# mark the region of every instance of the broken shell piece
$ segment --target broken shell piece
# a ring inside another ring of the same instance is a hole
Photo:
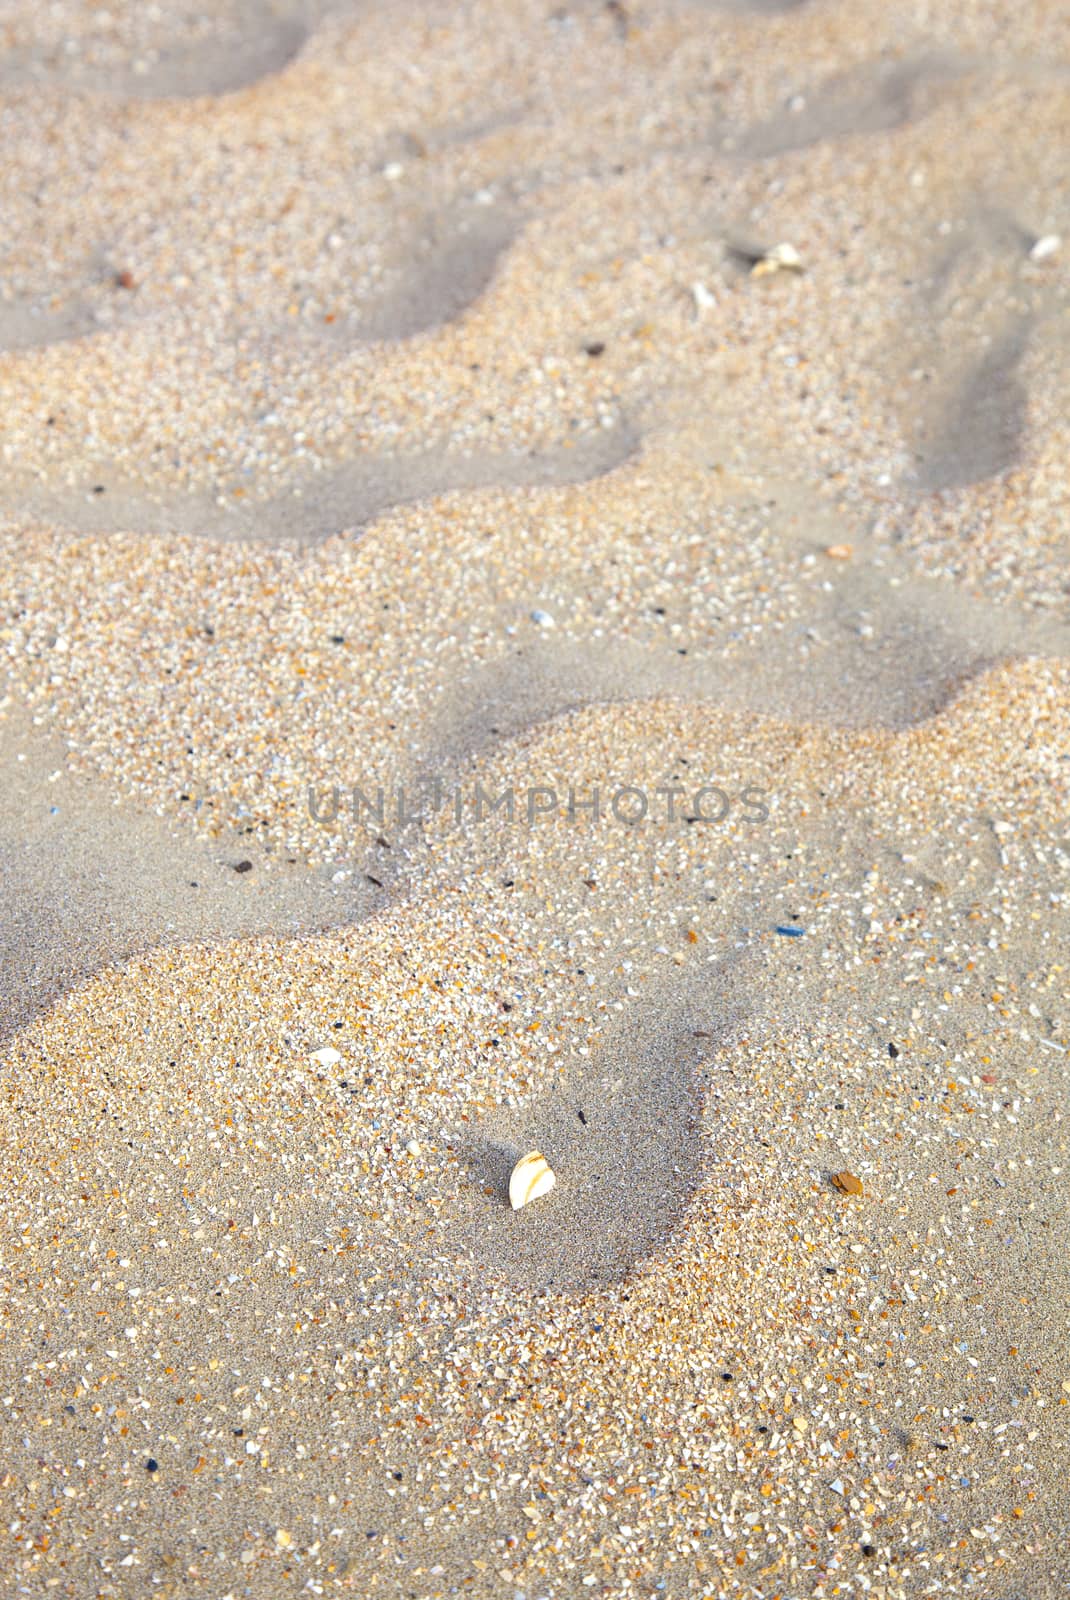
[[[311,1054],[310,1059],[317,1064],[326,1067],[335,1065],[342,1060],[341,1053],[332,1047],[325,1047]]]
[[[835,1187],[845,1194],[859,1196],[863,1195],[863,1185],[861,1180],[855,1175],[847,1171],[843,1171],[838,1173],[834,1173],[831,1180]]]
[[[1060,236],[1056,234],[1047,234],[1036,239],[1029,251],[1029,257],[1034,262],[1041,262],[1054,256],[1059,252],[1062,241]]]
[[[851,560],[853,555],[853,547],[846,543],[840,543],[827,546],[824,553],[830,559],[845,561]]]
[[[703,282],[697,280],[691,284],[691,293],[695,302],[696,312],[699,316],[716,306],[716,299]]]
[[[533,1200],[549,1192],[555,1186],[555,1175],[543,1155],[537,1151],[532,1151],[521,1158],[514,1167],[509,1180],[509,1201],[515,1212]]]
[[[761,277],[783,271],[802,273],[804,269],[802,261],[797,251],[791,244],[783,242],[776,245],[755,262],[749,274],[753,277]]]

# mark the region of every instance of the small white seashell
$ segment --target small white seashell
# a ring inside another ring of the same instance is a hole
[[[716,299],[704,283],[696,279],[691,286],[691,292],[695,303],[696,313],[700,316],[706,311],[715,307]]]
[[[1058,253],[1062,243],[1061,237],[1056,234],[1048,234],[1036,239],[1029,252],[1030,259],[1035,262],[1041,262],[1048,259]]]
[[[751,277],[759,277],[785,271],[800,273],[804,270],[802,260],[794,246],[785,242],[776,245],[762,256],[751,269]]]
[[[541,609],[533,609],[530,614],[531,620],[539,626],[546,628],[553,628],[555,625],[555,621],[552,615],[546,611]]]
[[[310,1060],[324,1067],[329,1067],[338,1063],[342,1058],[340,1052],[332,1047],[325,1047],[311,1054]]]
[[[417,1140],[411,1139],[406,1144],[405,1148],[407,1153],[411,1156],[416,1157],[421,1154],[421,1146]]]
[[[509,1200],[514,1211],[520,1209],[531,1201],[549,1192],[555,1186],[555,1175],[543,1155],[537,1151],[532,1151],[521,1158],[514,1167],[509,1180]]]

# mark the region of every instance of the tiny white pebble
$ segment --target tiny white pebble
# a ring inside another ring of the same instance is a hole
[[[310,1059],[317,1064],[326,1067],[333,1066],[342,1060],[340,1052],[332,1047],[325,1047],[312,1053]]]

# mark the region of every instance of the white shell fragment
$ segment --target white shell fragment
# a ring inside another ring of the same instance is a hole
[[[794,246],[783,242],[776,245],[753,264],[750,275],[756,278],[784,271],[799,273],[804,271],[802,260]]]
[[[694,301],[697,315],[701,316],[706,311],[714,308],[717,304],[715,297],[703,282],[696,280],[691,284],[691,291]]]
[[[324,1067],[329,1067],[337,1064],[342,1058],[340,1052],[332,1047],[325,1047],[311,1054],[310,1060]]]
[[[514,1211],[518,1210],[533,1200],[549,1192],[555,1185],[555,1175],[543,1155],[537,1151],[532,1151],[521,1158],[516,1164],[511,1174],[509,1184],[509,1200]]]
[[[1038,238],[1032,246],[1029,252],[1030,259],[1035,262],[1041,262],[1050,258],[1059,252],[1062,242],[1061,237],[1056,234],[1048,234]]]
[[[555,625],[555,619],[550,613],[542,609],[535,608],[531,611],[530,616],[532,621],[537,625],[544,628],[553,628]]]

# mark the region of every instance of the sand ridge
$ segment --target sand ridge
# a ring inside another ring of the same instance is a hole
[[[191,1516],[265,1594],[307,1567],[328,1579],[339,1565],[323,1547],[324,1473],[377,1530],[345,1555],[345,1581],[368,1593],[414,1563],[492,1594],[501,1578],[570,1591],[593,1568],[610,1592],[625,1592],[653,1539],[661,1572],[745,1594],[748,1563],[886,1572],[900,1590],[933,1569],[955,1584],[985,1571],[941,1526],[947,1450],[970,1456],[963,1427],[1009,1428],[1019,1370],[1040,1456],[1057,1446],[1042,1413],[1060,1400],[1058,1355],[1020,1333],[1014,1305],[1061,1291],[1058,1258],[1031,1248],[1012,1268],[983,1230],[1021,1228],[984,1187],[1017,1183],[1024,1164],[1040,1226],[1057,1228],[1062,1186],[1013,1129],[1056,1114],[1066,1083],[1059,1053],[1040,1064],[1031,1015],[1067,999],[1055,941],[1030,937],[1029,855],[1062,850],[1051,834],[1065,810],[1065,674],[1039,661],[989,673],[936,718],[897,735],[802,730],[673,705],[594,709],[521,739],[514,759],[536,781],[569,750],[584,784],[624,747],[659,770],[673,742],[733,781],[738,764],[777,767],[775,812],[765,833],[665,825],[655,848],[636,829],[552,816],[517,840],[503,819],[467,846],[482,874],[451,858],[447,826],[423,898],[327,938],[166,949],[97,977],[11,1041],[4,1094],[7,1147],[19,1163],[5,1199],[13,1303],[28,1328],[59,1291],[67,1309],[55,1357],[29,1363],[71,1407],[70,1452],[101,1428],[98,1482],[139,1481],[138,1433],[162,1474],[179,1474]],[[1015,1461],[960,1478],[971,1519],[1003,1570],[1042,1551],[1054,1508],[1037,1494],[1037,1466]],[[562,1203],[518,1235],[500,1175],[535,1130],[560,1164]],[[219,1519],[252,1492],[260,1515],[234,1548]],[[910,867],[935,825],[944,845],[940,882]],[[865,1202],[837,1199],[827,1175],[845,1166],[863,1176]],[[62,1446],[53,1465],[87,1504],[96,1496]],[[946,1371],[955,1351],[975,1348],[981,1303],[983,1370]],[[866,792],[865,837],[845,833],[844,798]],[[608,1529],[600,1506],[638,1486],[642,1498]],[[501,1530],[494,1574],[483,1579],[475,1544]],[[420,1497],[415,1524],[392,1486],[407,1478]],[[985,1001],[996,965],[1013,994]],[[115,1411],[100,1396],[117,1381],[129,1399]],[[27,1360],[18,1340],[7,1346],[14,1380]],[[127,1529],[155,1518],[142,1496]],[[850,1513],[826,1522],[830,1494]]]

